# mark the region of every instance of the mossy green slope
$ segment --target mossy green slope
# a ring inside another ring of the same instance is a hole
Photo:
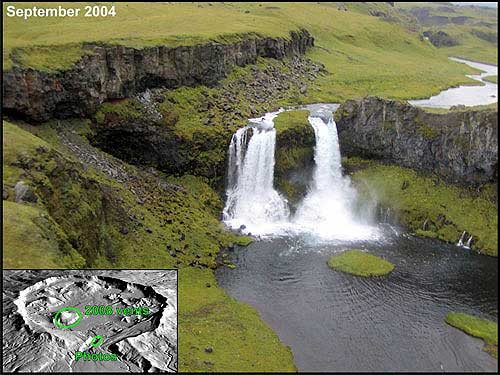
[[[308,121],[309,111],[305,110],[298,110],[296,111],[288,111],[280,113],[274,120],[274,126],[276,130],[275,166],[274,171],[274,182],[279,191],[284,194],[292,206],[298,203],[305,194],[307,190],[309,181],[308,170],[311,171],[313,167],[314,145],[315,143],[314,132]]]
[[[481,188],[479,193],[442,182],[439,178],[432,176],[422,176],[413,170],[389,165],[384,165],[374,161],[366,161],[354,158],[345,160],[344,165],[348,170],[357,170],[351,175],[363,199],[376,199],[381,206],[391,208],[397,219],[404,225],[422,235],[436,238],[456,244],[464,230],[473,235],[472,248],[490,256],[497,256],[498,248],[497,217],[497,208],[495,202],[495,187],[491,185],[486,185]]]
[[[245,246],[253,240],[249,237],[235,235],[225,231],[218,218],[222,203],[221,199],[209,186],[206,179],[193,176],[170,177],[166,181],[121,163],[132,177],[124,183],[120,183],[88,165],[85,169],[64,147],[54,135],[54,129],[46,126],[37,129],[50,143],[8,122],[3,122],[4,172],[3,188],[10,195],[4,202],[3,266],[9,268],[179,268],[179,349],[182,354],[179,371],[295,371],[291,353],[252,308],[229,297],[217,286],[213,273],[219,249],[234,243]],[[12,201],[14,185],[20,178],[33,188],[38,198],[38,203],[16,203]],[[206,353],[204,348],[213,347],[213,353]],[[135,193],[141,193],[140,201]]]
[[[445,318],[445,322],[463,331],[472,336],[483,339],[486,345],[484,350],[497,358],[498,356],[497,352],[498,340],[498,324],[495,322],[483,319],[463,313],[448,313]]]
[[[340,271],[358,276],[368,277],[373,276],[383,276],[393,271],[394,265],[388,261],[368,253],[358,250],[352,249],[354,250],[348,250],[336,255],[334,255],[329,258],[327,263],[330,268]]]
[[[42,268],[46,269],[61,268],[81,268],[85,263],[85,259],[71,247],[61,229],[55,224],[44,210],[24,204],[20,204],[13,202],[3,201],[3,262],[4,268]]]
[[[307,136],[313,134],[312,129],[308,121],[309,111],[307,110],[293,110],[280,113],[274,120],[274,127],[276,130],[277,137],[285,134],[288,132],[297,133],[301,133]]]
[[[10,123],[4,122],[4,172],[3,187],[12,202],[16,182],[21,179],[31,186],[39,198],[36,208],[48,213],[62,230],[74,249],[86,260],[87,267],[122,267],[153,268],[160,264],[166,267],[186,265],[195,260],[199,264],[215,269],[215,258],[220,248],[239,241],[248,242],[246,238],[240,238],[226,231],[218,219],[219,213],[222,209],[222,201],[203,178],[194,176],[172,177],[165,181],[131,166],[120,164],[131,177],[124,183],[120,183],[89,165],[86,169],[59,144],[50,144]],[[46,129],[40,132],[50,136],[51,132]],[[16,251],[9,247],[6,251]]]
[[[85,264],[85,259],[69,244],[67,236],[56,222],[51,218],[43,205],[32,203],[19,204],[14,202],[14,186],[19,180],[28,185],[32,183],[23,168],[39,156],[41,152],[47,152],[50,148],[49,144],[41,139],[26,132],[14,125],[3,121],[3,192],[9,196],[9,200],[3,200],[3,263],[5,268],[79,268]],[[51,171],[55,166],[55,162],[48,162],[45,167]],[[36,171],[37,178],[41,178],[43,172]]]

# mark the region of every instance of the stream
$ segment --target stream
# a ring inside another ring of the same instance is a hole
[[[332,118],[337,104],[316,104],[305,106],[310,111],[309,122],[315,133],[315,168],[308,192],[293,214],[286,200],[273,186],[276,131],[272,120],[284,109],[249,121],[248,125],[235,133],[229,148],[228,182],[223,220],[226,225],[243,233],[257,237],[258,241],[229,253],[227,259],[236,265],[235,269],[223,267],[216,270],[217,282],[233,297],[254,306],[283,342],[291,347],[298,371],[497,371],[497,361],[483,350],[484,342],[444,323],[444,316],[450,312],[461,312],[496,321],[498,316],[498,259],[479,255],[463,247],[411,235],[401,228],[379,220],[375,214],[375,204],[358,205],[356,192],[348,176],[343,176],[336,125]],[[385,258],[395,264],[395,270],[387,276],[371,278],[358,277],[331,270],[326,263],[330,256],[354,247]],[[493,99],[484,92],[486,86],[466,86],[448,90],[426,101],[412,101],[414,105],[444,107],[463,103],[484,104]],[[469,97],[471,87],[480,92],[475,98]],[[492,74],[491,70],[476,78]]]
[[[451,60],[468,65],[483,72],[483,73],[466,76],[481,83],[481,86],[475,85],[463,85],[445,90],[436,95],[426,99],[408,101],[411,105],[422,107],[445,108],[450,108],[457,105],[471,106],[486,105],[498,102],[498,85],[484,80],[485,76],[498,76],[498,70],[497,66],[481,63],[453,57],[450,57]]]

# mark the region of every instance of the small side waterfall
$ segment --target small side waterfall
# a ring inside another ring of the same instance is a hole
[[[237,229],[244,225],[244,232],[260,235],[310,233],[325,239],[354,240],[377,237],[377,231],[375,227],[363,224],[354,217],[354,206],[356,199],[356,193],[348,178],[342,175],[341,158],[336,125],[333,119],[331,105],[307,106],[311,113],[308,119],[315,132],[316,145],[314,158],[316,166],[309,191],[291,219],[287,200],[273,188],[275,158],[274,160],[276,135],[273,120],[281,111],[266,114],[263,118],[250,120],[251,124],[238,130],[233,136],[229,149],[228,184],[226,192],[227,198],[222,218],[230,227]]]
[[[233,136],[231,141],[229,150],[228,155],[228,180],[227,184],[229,189],[234,189],[236,185],[238,176],[242,174],[244,156],[247,144],[247,135],[250,128],[247,126],[237,130]]]
[[[289,212],[287,202],[273,187],[274,170],[275,158],[274,160],[276,133],[273,124],[273,120],[279,112],[268,114],[261,119],[251,119],[252,124],[237,131],[233,136],[229,150],[228,186],[226,191],[227,199],[223,214],[223,220],[234,228],[238,228],[242,225],[249,226],[254,234],[269,232],[275,224],[283,223],[288,220]],[[249,131],[253,132],[247,144],[247,136]]]
[[[473,236],[471,233],[470,236],[465,242],[465,236],[466,238],[467,231],[463,231],[463,232],[457,244],[456,245],[460,247],[463,247],[467,249],[470,249],[472,242]]]
[[[465,237],[466,231],[463,231],[463,232],[457,244],[457,246],[464,246],[464,242],[463,241]]]

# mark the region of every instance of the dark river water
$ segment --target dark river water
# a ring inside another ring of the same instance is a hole
[[[292,348],[295,364],[300,371],[497,371],[497,361],[482,350],[484,342],[446,324],[443,319],[448,312],[464,312],[497,321],[498,313],[497,259],[473,253],[469,250],[437,241],[404,234],[397,235],[387,227],[384,242],[319,242],[307,237],[290,237],[259,241],[230,253],[229,258],[238,268],[232,269],[223,267],[217,270],[216,275],[219,283],[230,295],[255,307],[284,343]],[[378,278],[362,278],[331,270],[326,263],[329,256],[350,248],[366,249],[393,262],[396,267],[391,274]]]

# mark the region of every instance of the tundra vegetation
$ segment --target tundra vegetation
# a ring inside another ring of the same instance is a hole
[[[330,268],[357,276],[369,277],[374,276],[383,276],[393,271],[394,265],[386,260],[371,254],[355,249],[347,250],[339,254],[334,255],[329,258],[327,263]]]
[[[3,72],[25,67],[52,75],[69,69],[97,46],[120,45],[141,49],[150,46],[192,46],[215,42],[226,43],[267,36],[289,38],[290,31],[305,27],[315,39],[315,48],[310,48],[299,65],[290,60],[259,59],[256,65],[237,68],[214,87],[196,86],[163,91],[158,109],[163,118],[148,128],[169,132],[183,158],[182,168],[156,170],[157,165],[135,166],[92,146],[96,141],[96,130],[136,124],[146,117],[135,97],[102,104],[92,118],[59,120],[33,125],[14,119],[3,121],[3,259],[5,268],[179,268],[179,331],[180,371],[295,371],[292,354],[250,306],[231,299],[217,284],[212,269],[223,265],[216,256],[222,247],[238,252],[253,239],[228,232],[221,224],[223,169],[231,133],[249,118],[280,106],[320,102],[337,102],[369,94],[394,99],[425,98],[447,87],[477,82],[465,77],[476,70],[448,59],[449,54],[496,64],[497,48],[490,30],[497,20],[488,13],[469,8],[462,10],[479,25],[438,26],[459,43],[449,47],[435,46],[423,37],[423,32],[437,27],[423,24],[412,12],[413,5],[392,6],[387,3],[154,3],[129,3],[115,3],[117,16],[105,18],[33,18],[28,21],[6,17],[4,4]],[[397,203],[408,227],[451,242],[460,230],[469,230],[491,256],[497,253],[496,210],[486,190],[475,198],[464,197],[462,191],[402,168],[355,161],[364,167],[353,175],[354,182],[368,181],[378,189],[381,203]],[[277,184],[292,200],[304,193],[304,185],[290,184],[285,176],[311,163],[314,135],[307,123],[307,111],[284,113],[276,119],[277,142],[287,145],[289,152],[276,151]],[[422,222],[429,217],[435,225],[423,231]],[[442,214],[452,223],[438,227]],[[50,6],[44,3],[23,3],[23,6]],[[264,88],[268,89],[263,96],[254,96]],[[314,68],[314,75],[308,76],[304,71]],[[409,188],[400,190],[405,180]],[[231,107],[224,109],[230,98]],[[285,88],[285,80],[293,83]]]
[[[485,342],[484,350],[496,358],[498,358],[498,324],[495,322],[483,319],[463,313],[448,313],[445,317],[445,322],[452,326],[461,330],[472,336],[480,338]]]

